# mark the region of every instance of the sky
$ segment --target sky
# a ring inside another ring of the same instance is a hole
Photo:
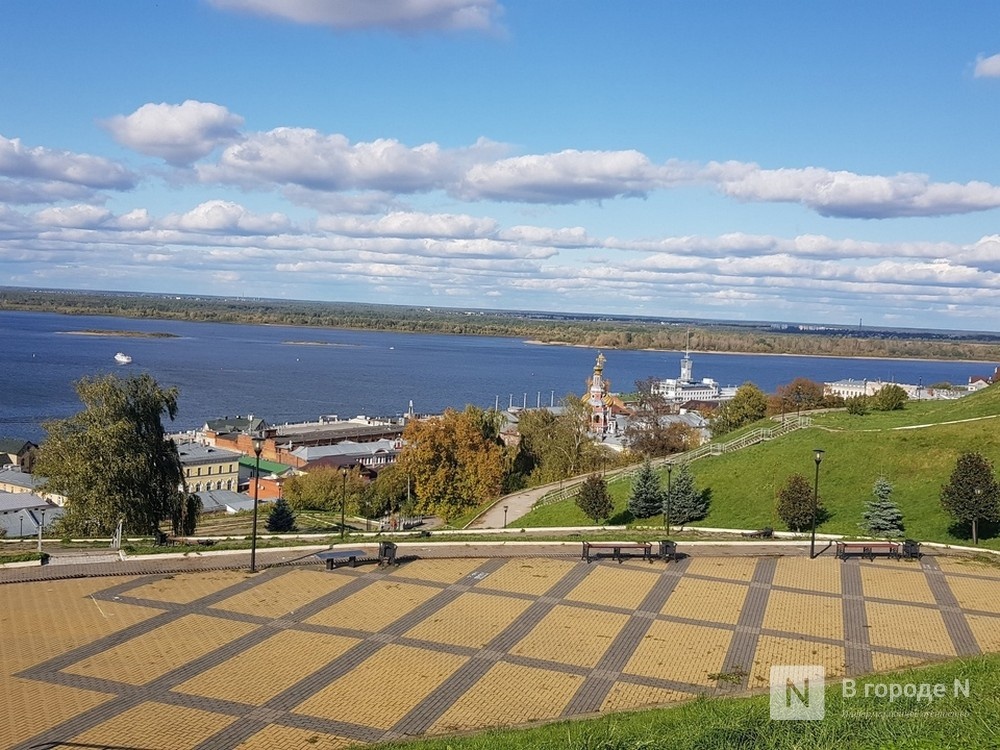
[[[0,285],[383,303],[427,306],[996,331],[1000,276],[1000,2],[914,0],[777,2],[538,0],[36,0],[0,3]]]

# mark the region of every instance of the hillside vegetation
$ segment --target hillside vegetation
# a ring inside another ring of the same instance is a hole
[[[872,500],[872,486],[877,477],[884,476],[893,484],[893,499],[903,512],[907,536],[918,540],[970,545],[970,539],[955,527],[940,506],[940,494],[962,452],[977,450],[1000,467],[1000,384],[956,401],[910,402],[902,411],[855,416],[840,412],[815,415],[813,427],[796,431],[779,439],[731,453],[699,459],[691,464],[698,488],[710,490],[712,499],[709,515],[695,526],[750,529],[763,527],[784,528],[775,511],[778,490],[792,473],[803,474],[813,484],[815,477],[814,448],[825,450],[819,476],[819,495],[829,514],[817,531],[857,536],[866,501]],[[518,526],[584,525],[588,523],[571,499],[536,509],[518,521]],[[630,489],[630,481],[611,483],[617,511],[611,520],[625,522],[625,505]],[[980,545],[1000,550],[1000,535],[992,527],[984,535]]]

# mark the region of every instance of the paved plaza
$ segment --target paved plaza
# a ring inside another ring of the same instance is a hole
[[[576,548],[524,549],[514,557],[418,557],[391,569],[369,565],[328,571],[317,565],[280,565],[252,574],[244,570],[215,570],[56,579],[0,584],[0,748],[77,746],[176,750],[182,748],[337,748],[383,740],[475,730],[644,707],[766,687],[771,664],[822,664],[833,679],[1000,649],[1000,569],[956,557],[928,556],[918,561],[835,559],[828,553],[813,561],[803,554],[726,555],[695,551],[678,562],[580,562]]]

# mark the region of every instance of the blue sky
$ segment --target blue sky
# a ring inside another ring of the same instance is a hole
[[[40,1],[0,3],[0,284],[622,314],[995,330],[1000,302],[1000,5],[995,2],[606,2],[547,0],[104,0],[100,3]]]

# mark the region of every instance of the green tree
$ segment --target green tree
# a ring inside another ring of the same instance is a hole
[[[609,494],[606,482],[601,474],[593,474],[582,483],[576,499],[576,504],[587,517],[593,519],[595,523],[599,523],[602,518],[608,518],[614,510],[614,506]]]
[[[634,518],[639,519],[649,518],[662,512],[664,498],[659,475],[652,467],[650,460],[647,458],[635,475],[632,488],[632,492],[628,501],[628,509]]]
[[[882,387],[872,396],[871,400],[873,408],[878,411],[891,411],[903,409],[908,397],[906,391],[900,386],[896,384],[890,384]]]
[[[752,383],[748,382],[740,386],[735,393],[734,398],[722,405],[718,413],[711,423],[713,436],[717,437],[759,420],[766,416],[768,407],[768,399],[762,390]]]
[[[872,536],[881,537],[894,537],[902,535],[904,528],[901,511],[892,500],[893,486],[885,477],[879,477],[874,483],[872,491],[874,499],[866,503],[866,509],[863,515],[864,522],[859,525]]]
[[[177,414],[177,388],[162,389],[150,375],[144,374],[123,379],[113,375],[80,379],[74,387],[85,408],[72,417],[44,423],[47,434],[39,453],[36,471],[46,478],[44,489],[67,497],[62,525],[66,532],[78,534],[109,534],[122,519],[127,533],[154,534],[163,520],[170,520],[175,534],[191,533],[201,507],[195,496],[189,495],[184,488],[184,476],[176,444],[166,438],[162,420],[165,415],[172,420]]]
[[[797,473],[790,476],[779,490],[778,497],[777,514],[791,531],[802,531],[811,527],[814,509],[814,489],[803,475]],[[822,517],[822,502],[816,499],[816,518]]]
[[[857,416],[862,416],[866,415],[871,407],[871,398],[865,395],[859,394],[859,395],[848,397],[845,401],[846,413]]]
[[[941,501],[944,508],[957,522],[970,525],[973,543],[978,543],[979,521],[994,522],[1000,519],[1000,490],[990,461],[977,452],[965,452],[959,456],[949,482],[941,488]]]
[[[345,512],[349,514],[356,512],[360,504],[360,499],[368,483],[360,474],[358,468],[351,468],[344,474],[343,470],[335,467],[318,467],[306,473],[292,477],[284,483],[283,494],[293,510],[316,510],[339,511],[346,495]]]
[[[824,385],[820,383],[803,377],[799,377],[787,384],[778,386],[774,397],[770,400],[769,409],[770,413],[797,413],[803,410],[816,409],[825,405]]]
[[[662,457],[697,447],[700,439],[697,431],[682,423],[670,422],[664,418],[674,412],[674,407],[656,390],[657,378],[636,381],[637,393],[637,401],[624,432],[624,441],[629,450],[642,456],[653,457]]]
[[[694,475],[687,463],[679,463],[673,475],[669,490],[670,512],[670,525],[683,525],[703,518],[708,514],[709,505],[707,493],[698,491],[695,485]],[[666,502],[662,505],[665,509]]]
[[[279,533],[296,531],[296,517],[286,499],[282,496],[277,499],[271,506],[266,524],[266,529],[272,532]]]

